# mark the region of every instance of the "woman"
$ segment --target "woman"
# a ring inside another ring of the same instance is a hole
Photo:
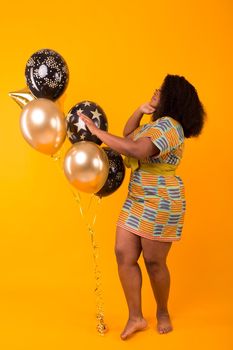
[[[142,251],[157,306],[156,314],[157,320],[157,329],[160,334],[167,333],[172,330],[172,326],[168,310],[168,300],[170,285],[170,276],[166,261],[172,242],[180,240],[183,226],[186,204],[184,186],[181,178],[175,174],[175,170],[182,158],[185,138],[197,136],[201,133],[204,123],[205,111],[195,88],[182,76],[167,74],[160,89],[156,89],[150,101],[140,106],[127,121],[123,133],[124,137],[119,137],[97,128],[93,122],[83,114],[79,114],[81,119],[85,122],[91,133],[95,135],[107,145],[116,151],[126,156],[124,160],[126,165],[132,169],[128,189],[128,194],[121,211],[117,223],[115,252],[117,257],[119,275],[126,299],[129,311],[129,318],[120,338],[124,340],[137,331],[147,328],[147,322],[144,318],[141,307],[141,298],[142,276],[138,261],[139,257]],[[139,126],[143,114],[152,114],[151,122]]]

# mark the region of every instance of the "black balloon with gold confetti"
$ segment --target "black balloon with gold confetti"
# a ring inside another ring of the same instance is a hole
[[[68,85],[69,75],[68,67],[65,61],[61,55],[55,51],[50,49],[41,49],[33,54],[28,60],[26,66],[25,71],[26,81],[27,85],[35,97],[40,98],[47,98],[53,100],[55,100],[62,95]]]
[[[89,117],[95,124],[99,129],[106,131],[108,130],[108,123],[106,115],[102,108],[97,104],[93,102],[89,101],[82,101],[71,108],[69,112],[66,117],[67,125],[67,135],[69,139],[72,144],[76,143],[80,141],[91,141],[101,146],[102,142],[96,135],[92,135],[85,123],[79,117],[77,113],[78,112],[82,113]]]
[[[124,179],[125,175],[125,167],[122,156],[117,152],[109,147],[102,147],[106,154],[108,158],[109,164],[109,172],[108,177],[104,185],[95,195],[97,195],[100,197],[108,196],[109,195],[116,191],[121,185]]]

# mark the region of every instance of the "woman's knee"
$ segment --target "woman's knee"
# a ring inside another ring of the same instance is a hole
[[[141,239],[142,243],[143,255],[144,261],[148,271],[157,272],[168,269],[167,268],[166,261],[168,253],[171,247],[172,242],[167,242],[151,241],[147,239],[143,238]]]
[[[145,255],[143,255],[143,258],[147,269],[152,272],[159,272],[167,268],[166,261],[166,260],[154,257],[149,257]]]
[[[116,244],[115,249],[115,253],[116,259],[118,264],[136,264],[138,259],[138,256],[135,254],[129,254],[127,250],[124,249],[124,247],[118,246]]]
[[[115,247],[115,253],[117,260],[118,264],[136,264],[142,250],[140,237],[133,234],[122,228],[117,226],[116,236]]]
[[[123,260],[125,255],[124,250],[119,247],[116,245],[115,248],[115,254],[117,261],[121,261]]]

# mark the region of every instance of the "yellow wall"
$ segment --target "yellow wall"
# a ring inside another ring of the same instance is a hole
[[[141,259],[144,277],[143,294],[143,306],[145,315],[150,321],[151,329],[131,339],[127,346],[138,349],[143,347],[161,346],[165,349],[175,348],[184,349],[189,345],[194,348],[230,349],[232,345],[229,332],[232,325],[230,321],[232,288],[232,151],[232,5],[231,1],[172,0],[160,1],[147,0],[87,1],[82,0],[59,3],[42,0],[38,2],[20,0],[6,3],[1,15],[1,126],[0,131],[1,153],[0,191],[1,195],[0,286],[0,343],[3,349],[76,349],[79,345],[100,348],[117,349],[126,345],[118,338],[126,320],[127,310],[117,273],[114,251],[115,222],[126,195],[129,169],[123,185],[115,194],[103,199],[96,224],[96,233],[100,248],[99,260],[102,272],[105,306],[105,318],[111,331],[103,338],[95,332],[95,310],[93,264],[90,241],[67,181],[50,158],[35,151],[24,141],[19,128],[20,109],[7,95],[9,91],[19,90],[25,86],[24,69],[27,60],[33,52],[46,47],[58,51],[67,61],[70,72],[70,82],[66,93],[65,108],[66,113],[76,102],[85,99],[93,100],[101,105],[107,114],[110,132],[121,137],[124,124],[136,107],[149,99],[154,89],[159,87],[167,73],[183,75],[196,87],[208,114],[208,121],[200,138],[187,140],[184,156],[178,172],[186,184],[187,208],[182,240],[174,243],[168,259],[171,275],[170,309],[175,330],[167,336],[159,336],[154,329],[154,301],[147,276]]]

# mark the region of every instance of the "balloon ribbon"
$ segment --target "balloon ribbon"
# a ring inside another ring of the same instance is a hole
[[[77,204],[78,204],[81,216],[84,222],[90,237],[93,257],[94,263],[94,271],[95,285],[94,292],[96,296],[96,314],[97,324],[96,328],[98,332],[102,335],[107,332],[107,326],[104,321],[104,309],[103,302],[102,281],[102,277],[98,262],[99,251],[99,247],[96,241],[94,227],[96,221],[97,215],[97,209],[99,208],[102,198],[91,194],[91,195],[86,212],[86,215],[83,209],[81,196],[78,190],[76,194],[76,192],[72,185],[71,190]],[[63,168],[61,162],[61,149],[57,153],[51,156],[54,161],[59,165],[59,169],[63,172]],[[96,205],[96,210],[94,210],[94,216],[89,220],[87,216],[90,211],[91,206],[94,197],[97,198]]]

